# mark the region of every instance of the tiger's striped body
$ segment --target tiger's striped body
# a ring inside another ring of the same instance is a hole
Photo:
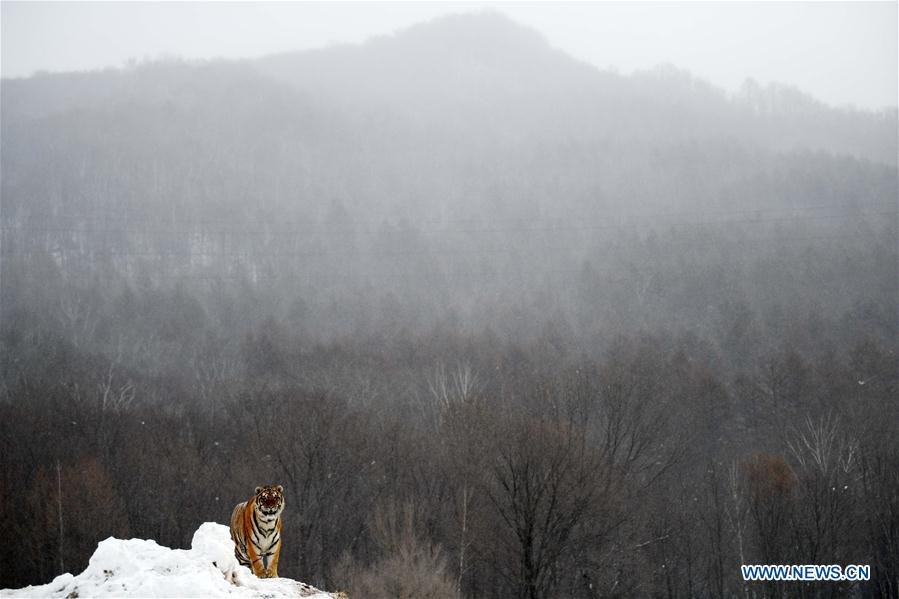
[[[239,563],[250,568],[257,577],[264,578],[277,577],[277,568],[281,547],[281,531],[282,525],[281,516],[284,505],[282,486],[256,487],[256,493],[249,501],[238,504],[233,510],[230,529],[231,537],[235,544],[235,555]]]

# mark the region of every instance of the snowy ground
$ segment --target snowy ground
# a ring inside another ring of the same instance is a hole
[[[258,579],[249,570],[236,562],[228,527],[214,523],[205,523],[195,532],[190,550],[172,549],[158,545],[154,540],[108,538],[99,544],[85,571],[76,576],[68,573],[60,575],[48,584],[17,589],[3,589],[0,594],[3,598],[34,597],[84,598],[91,597],[189,598],[200,597],[237,597],[277,599],[288,598],[335,599],[336,596],[287,578]]]

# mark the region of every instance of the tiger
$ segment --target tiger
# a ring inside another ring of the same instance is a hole
[[[256,487],[254,496],[250,500],[237,504],[232,513],[230,527],[231,538],[235,544],[235,555],[239,563],[250,568],[258,578],[273,578],[278,576],[277,569],[282,542],[281,534],[282,526],[281,516],[285,505],[282,485],[271,486]]]

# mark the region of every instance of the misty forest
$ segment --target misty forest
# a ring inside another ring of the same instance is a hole
[[[897,112],[832,107],[789,85],[747,83],[729,93],[670,65],[626,75],[579,62],[504,16],[488,13],[446,17],[366,42],[243,60],[149,60],[107,70],[39,75],[2,81],[2,271],[0,275],[0,517],[7,542],[0,544],[0,589],[47,582],[62,572],[82,570],[101,539],[140,537],[183,548],[202,521],[225,522],[256,485],[282,484],[286,503],[279,574],[357,597],[899,597],[899,403],[897,399]],[[743,583],[739,565],[748,564],[871,564],[870,582]]]

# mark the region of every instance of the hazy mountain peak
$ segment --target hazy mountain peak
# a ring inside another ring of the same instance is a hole
[[[481,12],[463,13],[444,16],[399,31],[390,36],[378,37],[368,41],[369,45],[396,43],[404,44],[415,43],[433,48],[457,52],[473,51],[521,57],[522,52],[544,51],[549,48],[548,41],[537,31],[523,25],[494,10]]]
[[[473,108],[479,111],[501,108],[505,118],[522,107],[516,104],[522,98],[576,96],[572,91],[594,86],[601,77],[601,72],[576,60],[551,46],[541,34],[498,13],[489,11],[445,16],[355,45],[343,45],[314,51],[298,52],[265,57],[256,63],[260,70],[303,91],[324,96],[339,104],[352,106],[364,112],[376,106],[389,106],[394,111],[413,118],[441,116]],[[534,107],[530,105],[525,111],[531,113]]]

